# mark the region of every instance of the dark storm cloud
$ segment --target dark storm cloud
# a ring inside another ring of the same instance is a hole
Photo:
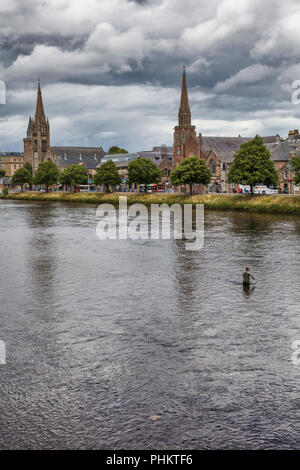
[[[193,117],[199,131],[217,134],[236,135],[241,131],[250,135],[258,132],[269,133],[276,128],[276,132],[287,133],[289,127],[298,127],[299,107],[291,104],[291,83],[300,77],[299,21],[300,9],[297,1],[287,0],[284,5],[280,0],[213,0],[209,3],[205,0],[109,0],[77,2],[69,0],[31,0],[25,3],[19,0],[0,0],[0,77],[7,83],[7,105],[0,105],[0,148],[16,147],[22,139],[28,116],[34,112],[36,79],[41,78],[46,111],[51,120],[52,136],[56,143],[72,143],[75,133],[77,142],[106,145],[115,142],[134,150],[172,141],[172,128],[175,124],[179,99],[182,65],[186,64]]]

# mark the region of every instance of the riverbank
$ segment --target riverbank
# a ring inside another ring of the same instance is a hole
[[[202,194],[194,195],[187,195],[170,193],[156,194],[112,193],[107,194],[101,193],[77,193],[55,192],[44,193],[30,192],[12,193],[5,197],[5,199],[32,201],[57,202],[84,203],[102,204],[107,203],[118,205],[120,195],[127,196],[129,205],[137,203],[141,203],[146,205],[166,203],[170,205],[177,203],[182,204],[204,204],[206,209],[221,210],[234,210],[265,213],[300,214],[300,196],[285,196],[281,195],[267,196],[229,195],[224,194],[214,195]]]

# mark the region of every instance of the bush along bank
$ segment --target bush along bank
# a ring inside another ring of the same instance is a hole
[[[238,195],[228,195],[224,194],[216,195],[201,194],[195,195],[188,195],[172,193],[152,194],[142,194],[130,193],[126,195],[129,206],[138,202],[148,206],[152,204],[161,204],[165,203],[170,205],[175,204],[204,204],[206,209],[219,210],[235,210],[264,213],[300,214],[300,196],[286,196],[282,195],[260,196]],[[25,201],[58,202],[99,204],[108,203],[118,206],[119,201],[119,197],[125,195],[118,193],[77,193],[55,192],[44,193],[32,192],[25,192],[23,193],[12,193],[2,196],[6,199]]]

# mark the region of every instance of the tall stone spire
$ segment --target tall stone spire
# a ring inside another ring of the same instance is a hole
[[[48,160],[54,160],[51,150],[50,143],[50,127],[49,122],[45,115],[42,97],[40,82],[39,80],[38,84],[36,108],[34,121],[30,116],[27,132],[27,136],[24,140],[24,161],[29,162],[32,166],[34,174],[39,164]]]
[[[186,79],[185,66],[183,66],[182,86],[181,91],[181,99],[179,111],[178,116],[178,120],[179,126],[190,126],[191,124],[191,115],[188,96],[187,82]]]
[[[44,122],[46,121],[43,104],[42,96],[41,91],[40,82],[39,80],[38,85],[37,102],[36,106],[35,121]]]
[[[196,136],[195,126],[191,125],[191,113],[189,104],[187,84],[185,69],[185,67],[183,67],[180,107],[178,114],[178,125],[174,129],[173,154],[174,164],[175,168],[183,159],[192,155],[200,155],[200,143]]]

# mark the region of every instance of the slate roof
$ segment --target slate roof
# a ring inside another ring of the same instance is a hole
[[[0,150],[0,158],[3,157],[7,156],[24,157],[24,153],[20,152],[1,152]]]
[[[172,146],[160,145],[162,146],[157,146],[153,147],[153,152],[157,152],[164,155],[165,154],[173,154],[173,146]]]
[[[234,160],[234,155],[239,149],[242,144],[251,140],[251,138],[231,137],[206,137],[202,136],[202,146],[205,152],[209,153],[210,150],[213,150],[221,161],[225,163],[230,163]]]
[[[104,154],[102,147],[64,147],[55,146],[57,147],[51,147],[51,152],[57,156],[56,162],[59,167],[66,168],[73,164],[82,164],[88,169],[96,169],[100,162]]]
[[[147,158],[152,160],[153,162],[158,163],[166,159],[168,159],[171,161],[173,161],[173,153],[162,154],[162,153],[151,151],[141,151],[143,152],[138,152],[139,157],[142,158]]]
[[[266,144],[267,147],[271,154],[271,160],[276,161],[288,161],[290,157],[290,154],[292,150],[296,151],[296,156],[300,153],[296,150],[295,146],[291,145],[291,143],[287,141],[282,141],[282,142],[270,144]]]
[[[252,137],[209,137],[202,136],[202,146],[205,152],[208,154],[210,150],[213,150],[221,161],[225,163],[230,163],[233,161],[235,153],[239,150],[241,145],[246,142],[248,142],[254,138]],[[263,138],[264,143],[271,142],[276,142],[276,136],[268,136]]]

